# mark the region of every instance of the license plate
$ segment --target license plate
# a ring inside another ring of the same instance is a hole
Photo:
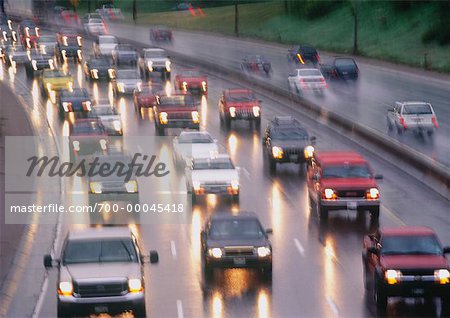
[[[417,122],[421,122],[422,120],[422,118],[414,118],[414,121]]]
[[[234,258],[233,261],[235,265],[245,265],[246,263],[246,262],[245,258]]]
[[[347,209],[353,210],[357,208],[357,204],[358,206],[357,202],[347,202]]]
[[[290,155],[290,161],[298,161],[298,155]]]
[[[422,288],[416,288],[412,290],[412,293],[416,295],[420,295],[424,294],[424,289]]]
[[[95,306],[94,309],[95,313],[107,313],[108,311],[108,306],[102,305],[98,305],[100,306]]]

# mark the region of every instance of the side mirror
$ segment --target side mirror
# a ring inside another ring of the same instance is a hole
[[[443,253],[446,254],[450,254],[450,247],[444,247],[443,249]]]
[[[383,175],[379,174],[377,174],[373,177],[377,180],[382,180],[383,179]]]
[[[377,254],[378,252],[377,248],[373,246],[371,248],[370,246],[367,250],[367,252],[373,254]]]
[[[266,234],[273,234],[273,229],[271,228],[267,228],[265,231]]]
[[[159,261],[159,255],[157,251],[150,251],[149,257],[150,259],[150,263],[153,264],[158,263]]]
[[[44,267],[48,269],[48,268],[52,268],[53,266],[53,260],[51,255],[49,254],[45,254],[47,255],[44,255],[43,261]]]

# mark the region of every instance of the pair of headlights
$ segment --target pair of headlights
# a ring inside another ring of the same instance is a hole
[[[256,252],[257,256],[262,258],[271,255],[271,250],[269,246],[262,246],[256,248]],[[220,248],[210,248],[208,251],[209,256],[210,256],[217,259],[222,258],[223,254],[223,250]]]
[[[74,292],[73,283],[70,281],[63,281],[59,283],[58,288],[58,294],[64,296],[72,296],[73,292]],[[142,285],[142,280],[137,278],[130,278],[132,279],[128,279],[128,291],[131,293],[135,293],[142,292],[144,288],[143,283]]]
[[[388,284],[391,285],[399,283],[402,279],[402,272],[399,270],[389,269],[385,271],[385,279]],[[450,281],[450,274],[449,270],[445,269],[439,269],[434,271],[434,280],[436,283],[443,284],[448,284]]]
[[[137,181],[133,180],[126,182],[125,185],[126,191],[129,193],[136,193],[138,192],[138,188]],[[101,194],[103,190],[102,184],[99,182],[90,182],[90,189],[91,193],[97,194]]]

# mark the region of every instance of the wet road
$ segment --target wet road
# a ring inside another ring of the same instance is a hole
[[[360,317],[377,315],[372,304],[366,305],[362,275],[361,256],[362,236],[378,226],[369,222],[369,218],[358,218],[351,212],[339,212],[331,215],[327,224],[321,224],[309,209],[304,176],[296,166],[283,165],[275,176],[270,175],[262,159],[261,136],[243,123],[237,123],[229,133],[219,129],[218,101],[221,91],[235,85],[210,76],[208,98],[202,101],[202,128],[208,130],[230,154],[237,166],[242,167],[241,182],[242,186],[240,205],[235,206],[211,196],[205,203],[194,206],[192,213],[188,215],[186,224],[130,225],[143,242],[144,250],[157,249],[160,254],[160,264],[146,267],[147,310],[150,317]],[[431,225],[446,244],[450,245],[450,221],[447,216],[448,201],[432,192],[410,177],[387,163],[378,156],[359,147],[330,129],[319,124],[273,100],[261,96],[263,103],[263,128],[274,115],[292,115],[299,118],[312,135],[316,136],[318,150],[354,149],[363,153],[370,161],[375,171],[384,174],[384,179],[380,184],[382,204],[380,226],[410,224]],[[272,282],[262,281],[255,272],[244,270],[228,270],[216,273],[213,282],[206,283],[202,278],[200,266],[200,233],[203,222],[210,214],[231,210],[255,210],[264,226],[273,229],[274,270]],[[20,68],[16,74],[2,70],[2,81],[13,82],[20,94],[21,84],[28,85],[31,95],[23,96],[26,102],[41,110],[41,116],[36,116],[36,124],[44,126],[48,125],[57,136],[66,134],[67,125],[60,122],[55,107],[49,100],[41,98],[37,81],[28,81]],[[115,101],[123,120],[125,136],[155,136],[152,114],[144,113],[142,119],[136,114],[130,96]],[[392,316],[434,316],[440,307],[393,300],[387,313]],[[56,270],[51,270],[38,317],[54,317],[56,313]],[[77,85],[90,88],[94,97],[108,97],[111,89],[107,83],[86,83],[79,67],[69,66]],[[73,179],[63,184],[67,195],[64,199],[66,203],[75,200],[70,194],[77,193],[77,205],[87,201],[87,187],[81,180]],[[27,317],[22,303],[36,301],[37,294],[13,298],[8,317]],[[139,179],[141,194],[152,187],[147,180]],[[86,225],[62,225],[60,237],[64,237],[66,230]],[[171,183],[184,185],[183,177],[176,176]],[[28,285],[18,283],[18,296]],[[86,219],[66,220],[67,223],[84,223]],[[42,263],[30,263],[34,267],[40,267]],[[152,186],[163,189],[163,185]],[[32,289],[37,287],[30,283]]]
[[[450,144],[448,140],[450,133],[450,83],[448,77],[444,79],[423,76],[419,69],[416,74],[404,72],[401,68],[375,65],[362,62],[357,60],[361,76],[357,84],[350,84],[329,83],[329,88],[324,97],[318,97],[311,94],[304,94],[305,98],[328,109],[349,117],[356,122],[366,125],[390,136],[440,162],[450,167]],[[270,79],[260,76],[265,80],[288,91],[287,77],[295,66],[287,61],[287,47],[242,40],[228,37],[222,38],[211,35],[191,32],[175,31],[173,44],[167,46],[168,49],[221,65],[236,70],[240,70],[240,62],[245,55],[252,54],[262,54],[271,62],[273,71]],[[411,133],[398,135],[394,132],[388,132],[386,121],[387,110],[391,108],[395,101],[427,101],[433,105],[439,122],[440,128],[435,136],[431,138]],[[121,25],[110,25],[110,33],[126,38],[130,33],[134,35],[133,40],[149,44],[149,27]],[[326,62],[329,56],[321,54],[322,62]]]

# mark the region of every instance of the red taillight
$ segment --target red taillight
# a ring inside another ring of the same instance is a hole
[[[433,116],[431,120],[432,120],[432,122],[436,128],[440,128],[439,127],[436,117]]]
[[[405,130],[407,127],[405,120],[403,117],[400,117],[400,123]]]
[[[316,53],[317,64],[318,63],[320,63],[320,59],[318,54]]]

